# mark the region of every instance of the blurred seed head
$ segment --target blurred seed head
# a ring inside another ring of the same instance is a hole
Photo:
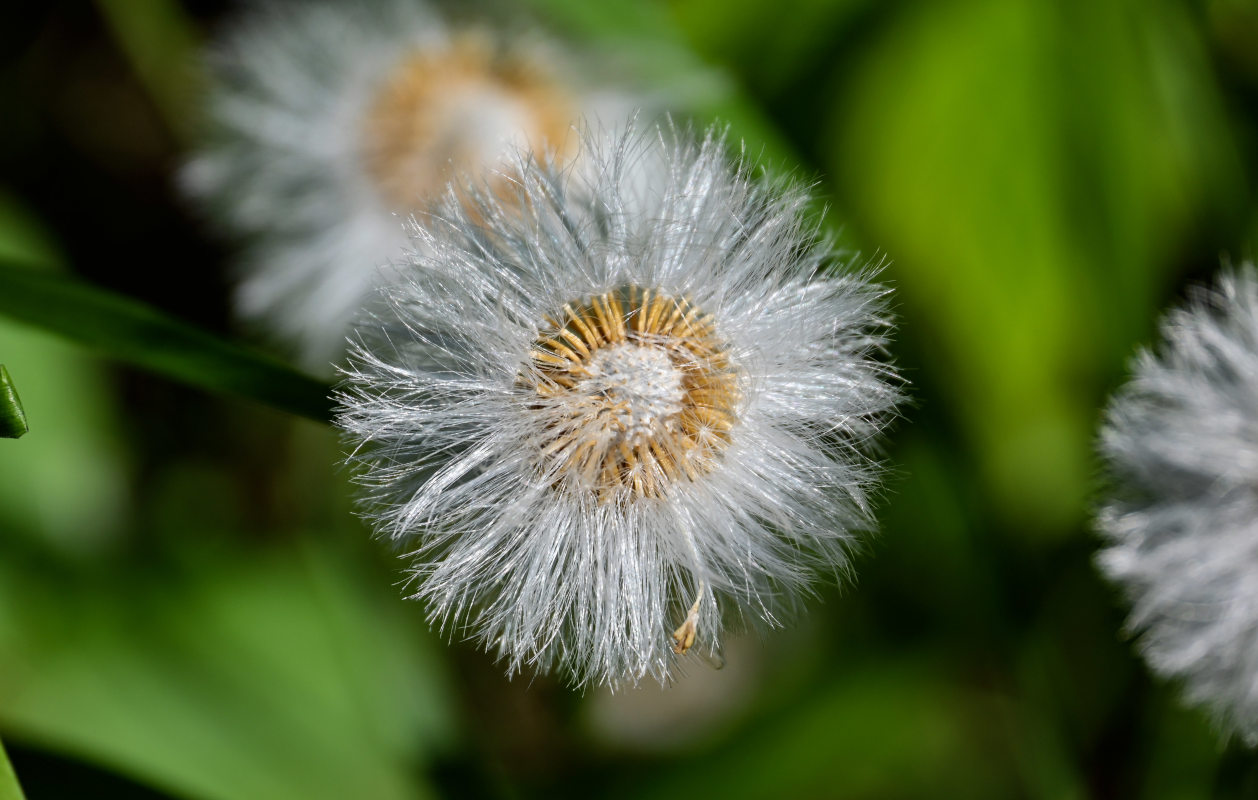
[[[1160,349],[1138,354],[1131,379],[1111,400],[1101,433],[1100,448],[1113,479],[1113,491],[1099,511],[1098,527],[1109,543],[1099,556],[1099,565],[1129,596],[1134,606],[1127,625],[1138,634],[1145,657],[1156,673],[1182,681],[1190,700],[1209,709],[1229,732],[1238,732],[1251,744],[1258,743],[1258,274],[1250,264],[1222,276],[1214,290],[1199,292],[1186,307],[1173,311],[1163,323]]]
[[[426,602],[434,624],[453,635],[473,637],[504,661],[509,671],[559,669],[573,684],[633,684],[648,676],[663,682],[683,660],[718,658],[725,622],[760,620],[771,625],[822,574],[844,573],[857,530],[872,527],[869,496],[880,474],[868,451],[899,400],[896,376],[879,358],[889,326],[884,290],[860,272],[830,273],[836,254],[804,219],[806,196],[795,188],[762,184],[727,159],[720,135],[710,134],[700,144],[667,129],[652,137],[590,135],[579,171],[523,155],[510,183],[451,189],[441,207],[412,225],[413,249],[372,309],[359,318],[338,417],[352,451],[366,516],[379,534],[409,549],[414,597]]]
[[[401,219],[438,198],[454,171],[488,174],[506,167],[509,155],[524,146],[564,164],[578,149],[572,123],[583,115],[616,125],[645,99],[591,84],[582,59],[520,31],[462,28],[450,24],[423,0],[374,0],[352,3],[264,3],[218,41],[209,54],[208,123],[203,143],[183,171],[184,186],[222,227],[243,244],[236,303],[239,313],[297,351],[306,366],[326,373],[344,351],[349,321],[380,277],[377,267],[400,255],[407,242]]]
[[[365,168],[388,204],[398,208],[413,208],[417,198],[437,198],[455,171],[487,172],[505,166],[508,153],[540,143],[539,154],[571,155],[577,144],[570,125],[581,114],[567,88],[546,72],[538,54],[500,53],[485,34],[463,33],[440,50],[427,49],[414,52],[393,68],[380,85],[363,121],[362,145]]]

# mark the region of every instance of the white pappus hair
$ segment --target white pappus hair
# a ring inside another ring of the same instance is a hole
[[[868,453],[899,399],[899,380],[881,357],[889,327],[886,293],[866,272],[831,272],[836,253],[804,217],[807,197],[800,189],[758,182],[727,158],[722,135],[710,133],[699,143],[670,128],[648,136],[589,136],[582,168],[562,170],[522,155],[509,190],[458,191],[411,227],[415,248],[372,311],[361,316],[338,402],[367,517],[380,535],[409,547],[414,597],[425,602],[436,627],[475,638],[504,661],[509,671],[559,669],[573,684],[633,684],[648,676],[663,682],[691,647],[717,657],[723,623],[741,618],[778,624],[778,617],[821,573],[844,574],[856,531],[872,528],[870,496],[880,472]]]
[[[450,166],[499,168],[518,147],[558,148],[560,143],[539,137],[539,125],[562,136],[582,114],[613,122],[625,119],[644,99],[584,79],[597,71],[576,67],[579,58],[533,36],[451,24],[425,0],[365,0],[359,2],[259,0],[208,49],[204,132],[180,177],[184,189],[240,248],[235,306],[237,313],[292,350],[306,367],[327,374],[343,354],[350,320],[380,280],[378,265],[401,256],[407,245],[402,219],[441,196]]]
[[[1185,307],[1171,312],[1161,327],[1163,342],[1158,352],[1141,352],[1134,362],[1133,375],[1108,406],[1099,446],[1113,479],[1113,491],[1098,512],[1098,526],[1108,543],[1097,559],[1104,572],[1122,588],[1134,604],[1127,626],[1138,634],[1147,663],[1160,675],[1181,680],[1192,703],[1207,707],[1229,732],[1239,732],[1250,744],[1258,743],[1258,278],[1251,264],[1221,277],[1215,290],[1201,292]]]

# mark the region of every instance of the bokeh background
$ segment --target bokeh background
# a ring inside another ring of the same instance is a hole
[[[1137,345],[1152,342],[1159,312],[1226,262],[1250,258],[1258,224],[1258,6],[1234,0],[529,0],[541,27],[579,47],[618,53],[635,81],[679,98],[678,117],[724,121],[770,169],[813,183],[828,225],[851,251],[886,261],[900,323],[893,355],[911,381],[913,400],[887,444],[893,471],[879,509],[883,528],[858,557],[854,586],[827,589],[786,630],[732,640],[720,672],[698,663],[674,688],[575,693],[549,677],[507,679],[485,654],[429,633],[421,608],[400,599],[400,564],[355,518],[333,431],[262,404],[206,391],[120,362],[108,335],[73,342],[55,334],[55,306],[0,317],[0,354],[25,404],[32,431],[22,440],[0,440],[0,734],[30,798],[378,798],[457,797],[1150,798],[1258,797],[1257,756],[1221,739],[1202,714],[1182,707],[1175,688],[1151,678],[1121,630],[1125,603],[1094,571],[1089,509],[1102,480],[1091,449],[1099,411]],[[197,48],[233,10],[218,0],[8,0],[0,27],[0,270],[76,277],[233,340],[264,348],[233,327],[227,303],[229,243],[211,237],[171,183],[195,126]]]

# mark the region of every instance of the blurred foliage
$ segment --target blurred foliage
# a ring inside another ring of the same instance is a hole
[[[888,445],[895,476],[881,505],[882,531],[859,561],[857,587],[826,592],[794,628],[745,641],[721,674],[698,665],[673,688],[574,695],[545,677],[506,681],[488,657],[460,643],[436,643],[416,605],[400,600],[398,564],[354,519],[332,431],[229,396],[236,393],[319,418],[324,390],[237,341],[227,315],[226,253],[183,208],[171,186],[196,77],[189,53],[229,12],[219,0],[17,3],[0,38],[0,358],[19,378],[32,433],[0,448],[0,732],[33,796],[265,798],[476,796],[1143,798],[1253,797],[1258,785],[1252,752],[1221,748],[1206,719],[1179,706],[1175,688],[1152,681],[1121,634],[1124,605],[1090,568],[1095,543],[1086,527],[1095,469],[1090,452],[1099,407],[1168,302],[1216,270],[1220,253],[1246,259],[1258,229],[1258,8],[1241,0],[531,0],[548,26],[593,50],[614,53],[699,122],[720,117],[771,168],[811,181],[842,244],[879,264],[896,291],[900,326],[894,355],[913,382],[914,403]]]
[[[193,528],[183,531],[194,544],[158,563],[118,564],[108,573],[58,565],[2,571],[3,609],[27,607],[26,613],[0,617],[0,639],[12,655],[5,664],[3,721],[19,738],[105,764],[126,765],[126,771],[156,786],[197,797],[404,798],[417,796],[415,774],[436,747],[448,746],[453,727],[440,667],[426,643],[407,632],[418,623],[391,602],[387,584],[369,593],[352,570],[342,569],[335,550],[302,542],[279,548],[252,548],[245,554],[223,541],[211,546],[214,532]]]
[[[194,74],[192,65],[195,53],[197,35],[194,24],[176,0],[96,0],[96,5],[118,48],[125,56],[150,99],[174,134],[190,135],[196,116],[196,91],[189,91]]]

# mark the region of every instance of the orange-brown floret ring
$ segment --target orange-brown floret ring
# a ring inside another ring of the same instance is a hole
[[[563,305],[561,319],[549,318],[531,353],[532,368],[524,381],[536,395],[530,407],[544,416],[544,438],[538,444],[542,467],[564,485],[577,484],[605,502],[664,496],[677,481],[694,481],[715,469],[736,425],[740,394],[737,374],[716,331],[713,318],[681,296],[630,285]]]

